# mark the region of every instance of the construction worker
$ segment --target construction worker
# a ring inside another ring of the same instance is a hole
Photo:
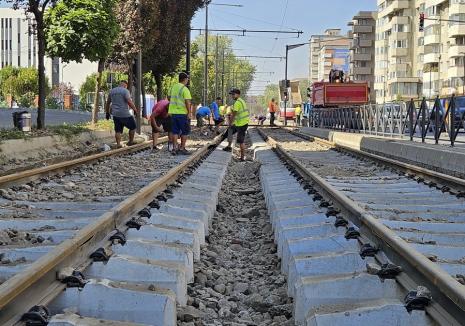
[[[128,85],[127,81],[121,81],[119,85],[111,90],[105,105],[106,120],[109,120],[112,114],[114,123],[115,137],[117,145],[117,148],[122,148],[121,141],[124,126],[129,130],[129,141],[127,142],[127,146],[135,145],[134,139],[136,127],[136,122],[134,117],[129,110],[130,107],[136,115],[138,110],[132,101],[130,93],[127,89]]]
[[[171,117],[172,122],[173,144],[173,150],[170,152],[174,155],[179,154],[184,155],[188,155],[189,153],[186,149],[187,136],[190,134],[190,121],[192,116],[191,103],[192,96],[187,86],[189,80],[189,76],[183,72],[179,74],[179,82],[171,87],[169,100],[170,102],[168,111]],[[178,145],[178,138],[181,138],[181,146]]]
[[[295,109],[295,119],[296,119],[295,121],[297,126],[299,126],[301,122],[301,117],[302,109],[300,105],[298,105]]]
[[[210,105],[210,108],[212,112],[213,121],[215,126],[215,133],[219,135],[219,127],[223,124],[224,120],[221,113],[220,112],[220,107],[222,106],[223,102],[222,98],[221,97],[217,97],[215,101]]]
[[[270,115],[270,126],[275,126],[274,122],[275,120],[275,115],[277,111],[277,105],[274,98],[272,98],[271,102],[270,102],[268,107]]]
[[[232,124],[228,130],[228,146],[222,150],[228,151],[232,151],[232,147],[233,135],[237,132],[237,142],[240,147],[240,157],[241,161],[245,161],[245,137],[249,122],[250,114],[245,102],[240,96],[241,93],[239,89],[233,88],[229,93],[233,99],[234,103],[231,109],[231,120]]]
[[[211,111],[209,107],[205,107],[203,106],[199,108],[198,108],[196,112],[197,127],[201,129],[200,130],[201,133],[205,124],[204,118],[205,119],[208,121],[209,121],[211,113]]]
[[[152,110],[152,114],[150,116],[150,121],[152,128],[152,135],[153,145],[152,149],[154,152],[159,150],[163,147],[157,147],[158,140],[160,132],[163,126],[164,131],[168,133],[168,151],[172,151],[173,144],[172,135],[172,123],[171,118],[168,113],[169,101],[165,99],[157,102],[154,106]]]

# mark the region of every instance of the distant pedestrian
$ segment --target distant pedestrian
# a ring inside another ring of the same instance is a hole
[[[169,100],[170,102],[168,111],[171,116],[172,122],[173,144],[173,149],[171,153],[174,155],[178,154],[186,155],[190,153],[186,149],[187,136],[190,134],[190,123],[192,115],[191,104],[192,97],[187,85],[189,80],[189,76],[183,72],[179,74],[179,83],[173,85],[170,91],[170,96]],[[179,148],[177,140],[180,136],[181,140],[181,144]]]
[[[245,161],[245,138],[248,127],[250,116],[250,114],[245,102],[240,96],[241,94],[240,90],[235,88],[230,91],[229,93],[234,101],[234,103],[231,109],[231,120],[232,124],[228,130],[228,146],[223,149],[226,151],[232,151],[233,134],[237,133],[237,142],[240,147],[240,155],[241,161]]]
[[[212,115],[215,126],[215,133],[219,135],[219,127],[224,123],[224,119],[220,111],[220,108],[223,104],[223,100],[221,97],[217,97],[216,99],[210,106],[211,112],[212,110]]]
[[[270,115],[270,126],[275,126],[274,120],[275,122],[275,117],[277,110],[277,105],[274,98],[273,97],[270,103],[269,102],[269,107],[268,107]]]
[[[116,142],[118,148],[122,147],[121,142],[122,134],[125,126],[129,131],[129,140],[126,145],[128,146],[134,145],[134,139],[136,127],[136,122],[134,117],[129,110],[130,107],[135,114],[139,111],[134,104],[127,88],[128,86],[127,81],[121,81],[119,85],[111,90],[105,105],[106,119],[109,120],[111,116],[113,116],[115,135]]]
[[[210,119],[211,111],[209,107],[201,107],[197,109],[196,113],[197,127],[200,128],[200,132],[202,132],[203,127],[205,124],[205,123],[204,119],[208,121]]]
[[[162,148],[157,146],[158,140],[161,129],[168,133],[168,151],[171,151],[173,147],[172,123],[171,118],[168,113],[169,101],[165,99],[157,102],[152,109],[152,113],[150,117],[150,121],[152,129],[153,150],[154,152]]]
[[[301,122],[301,117],[302,109],[300,105],[298,105],[295,109],[295,119],[296,119],[295,121],[297,126],[300,126]]]
[[[259,115],[257,118],[258,124],[262,126],[263,126],[265,121],[266,121],[266,116],[262,115]]]

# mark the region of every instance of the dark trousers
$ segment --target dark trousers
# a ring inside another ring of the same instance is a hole
[[[274,125],[275,117],[275,112],[270,112],[270,125]]]

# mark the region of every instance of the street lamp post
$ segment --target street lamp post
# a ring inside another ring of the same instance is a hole
[[[308,44],[310,43],[300,43],[302,44],[286,45],[285,65],[285,78],[284,82],[286,91],[286,94],[284,98],[284,125],[287,126],[287,119],[286,115],[287,109],[287,103],[289,94],[288,89],[288,51]]]

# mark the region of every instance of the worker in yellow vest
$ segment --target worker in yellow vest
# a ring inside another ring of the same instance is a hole
[[[245,137],[249,122],[250,114],[245,102],[242,98],[240,98],[241,93],[239,89],[233,88],[229,93],[233,99],[234,103],[231,109],[231,124],[228,130],[228,146],[222,150],[228,151],[232,151],[232,147],[233,135],[237,132],[237,138],[236,142],[240,145],[240,155],[241,161],[245,161]]]
[[[173,146],[172,155],[180,154],[183,155],[188,155],[189,153],[186,149],[187,136],[190,134],[190,123],[192,115],[191,101],[192,97],[188,87],[187,86],[189,80],[189,76],[183,72],[179,74],[179,82],[171,87],[169,100],[170,102],[168,112],[171,117],[172,123]],[[181,137],[181,145],[178,149],[178,138]]]
[[[301,122],[301,117],[302,109],[300,105],[298,105],[295,109],[295,121],[297,126],[299,126]]]

